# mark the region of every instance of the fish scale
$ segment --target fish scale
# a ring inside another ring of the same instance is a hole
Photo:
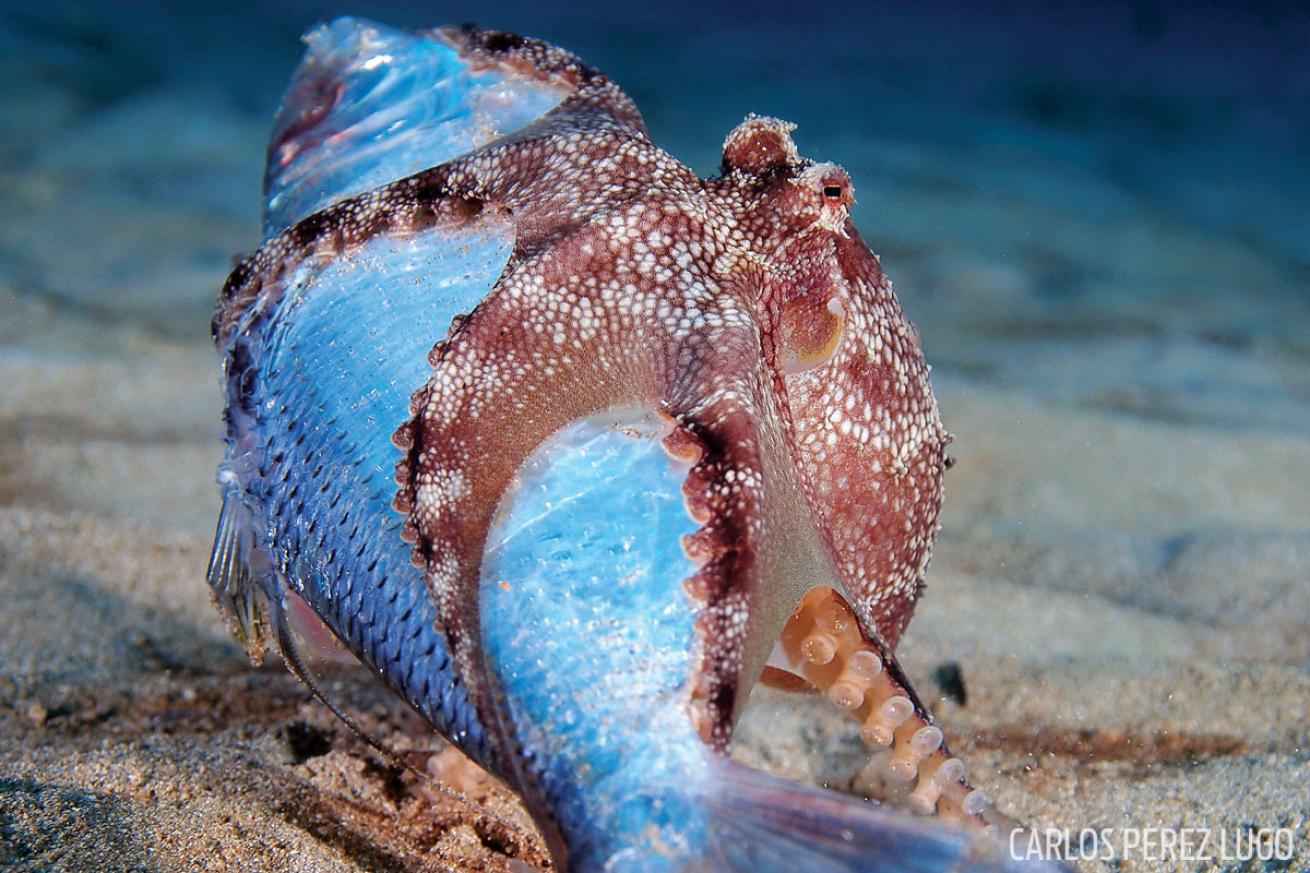
[[[949,438],[941,426],[918,342],[873,254],[848,219],[854,187],[843,169],[800,157],[785,121],[749,116],[725,141],[723,176],[702,180],[652,142],[631,99],[601,73],[553,45],[471,27],[408,33],[345,18],[316,31],[277,118],[266,184],[268,241],[228,278],[213,323],[228,374],[228,456],[219,472],[225,495],[209,576],[218,603],[253,650],[270,612],[283,653],[303,677],[285,621],[294,594],[431,724],[520,793],[560,870],[731,873],[994,870],[1014,867],[977,836],[986,797],[972,789],[895,658],[894,645],[917,599],[936,527]],[[862,721],[866,741],[891,748],[893,773],[917,783],[909,805],[938,821],[914,818],[738,765],[726,755],[736,719],[759,676],[815,686]]]
[[[456,314],[484,295],[510,253],[506,237],[493,231],[459,235],[433,231],[401,244],[383,240],[350,260],[305,275],[264,324],[252,367],[258,374],[252,399],[261,419],[254,429],[263,436],[258,482],[277,482],[289,499],[265,492],[276,562],[286,582],[360,658],[397,689],[443,733],[468,738],[470,754],[488,764],[491,756],[436,629],[436,612],[400,532],[404,519],[391,508],[399,450],[390,443],[395,424],[407,415],[409,397],[425,377],[427,351]],[[413,278],[374,289],[369,284],[381,275]]]
[[[541,774],[570,835],[576,864],[603,861],[654,829],[671,857],[697,837],[672,828],[694,810],[682,793],[701,774],[704,749],[686,714],[695,610],[681,583],[696,569],[680,548],[680,538],[698,528],[682,507],[681,484],[690,465],[671,461],[658,442],[670,429],[649,414],[616,413],[571,425],[538,449],[520,471],[518,481],[489,536],[483,567],[484,640],[506,695],[510,715],[526,747],[540,753]]]
[[[447,43],[347,16],[316,29],[306,36],[307,52],[277,117],[266,178],[265,234],[269,235],[350,194],[360,193],[467,153],[505,132],[514,131],[548,111],[564,97],[563,89],[529,80],[511,81],[498,69],[475,70]],[[318,124],[305,123],[322,114]]]

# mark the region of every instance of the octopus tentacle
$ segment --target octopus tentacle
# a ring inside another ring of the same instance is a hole
[[[646,138],[649,132],[633,100],[603,73],[570,52],[545,42],[508,33],[469,25],[436,29],[432,33],[453,45],[475,66],[494,66],[545,82],[569,88],[571,93],[555,108],[535,123],[511,137],[516,140],[582,130],[615,129]]]
[[[684,549],[701,568],[685,583],[690,594],[704,604],[697,623],[701,649],[692,692],[693,718],[704,740],[716,749],[726,750],[749,685],[761,669],[786,615],[780,606],[789,601],[778,593],[793,587],[797,597],[806,581],[830,576],[822,543],[806,511],[803,495],[798,491],[784,426],[784,417],[769,370],[760,364],[761,333],[749,319],[742,326],[718,331],[684,375],[670,387],[665,408],[680,424],[665,442],[671,454],[695,461],[683,488],[690,514],[704,526],[684,541]],[[729,309],[724,316],[748,318]]]
[[[440,223],[462,224],[488,213],[513,213],[517,243],[510,268],[560,242],[562,238],[640,196],[695,176],[643,139],[631,140],[632,133],[602,127],[579,136],[570,160],[561,162],[550,143],[499,142],[472,154],[338,202],[303,219],[267,240],[257,251],[238,264],[221,289],[211,330],[217,343],[223,347],[257,298],[263,309],[276,304],[292,270],[312,255],[328,260],[347,253],[381,233],[408,234]],[[606,184],[594,172],[598,162],[609,162],[630,171],[623,185]]]
[[[432,376],[411,402],[413,420],[396,431],[395,442],[409,452],[397,468],[396,509],[408,516],[403,536],[414,544],[414,562],[423,569],[451,654],[481,722],[511,770],[508,775],[559,857],[566,851],[539,784],[524,765],[521,743],[508,723],[502,694],[487,666],[480,623],[479,579],[486,538],[502,500],[521,465],[537,447],[566,425],[616,406],[651,406],[657,398],[654,360],[664,352],[656,338],[639,335],[634,323],[599,315],[618,301],[605,301],[599,289],[584,286],[577,260],[546,252],[512,263],[494,291],[431,352]],[[570,245],[583,258],[585,249],[607,253],[604,227],[588,226],[574,231]],[[575,292],[572,305],[561,310],[544,305],[543,289],[569,287],[572,280]],[[625,347],[636,351],[619,356],[614,351]]]
[[[837,265],[847,281],[839,286],[838,304],[843,313],[842,338],[830,358],[822,365],[787,375],[789,405],[800,437],[798,448],[815,512],[821,519],[834,564],[861,624],[894,649],[921,593],[942,502],[941,476],[949,462],[945,450],[950,438],[943,428],[929,384],[929,368],[920,353],[918,335],[904,315],[875,257],[850,224],[834,242]]]
[[[274,310],[302,265],[319,268],[351,254],[373,239],[385,235],[403,237],[435,226],[462,227],[480,221],[510,222],[508,211],[481,196],[477,186],[443,171],[432,171],[344,201],[314,214],[272,237],[232,271],[220,292],[211,328],[219,347],[226,347],[231,337],[254,317]]]
[[[861,738],[873,748],[891,748],[890,773],[898,781],[916,783],[907,800],[915,812],[963,821],[980,828],[987,826],[981,814],[987,805],[986,796],[966,781],[962,762],[951,753],[925,705],[919,699],[893,655],[879,640],[869,638],[862,630],[855,613],[836,590],[820,587],[809,592],[798,604],[779,640],[784,667],[802,677],[827,695],[833,703],[861,722]]]
[[[673,456],[693,462],[683,489],[689,514],[703,526],[683,540],[684,551],[700,566],[684,586],[701,605],[697,617],[698,657],[688,685],[692,720],[703,740],[723,752],[746,695],[787,615],[780,588],[803,586],[803,579],[830,578],[823,546],[799,492],[770,377],[760,358],[760,332],[750,313],[724,294],[700,314],[714,340],[698,346],[692,357],[677,344],[676,317],[672,332],[650,331],[622,318],[607,319],[591,339],[574,324],[527,305],[532,288],[564,282],[558,258],[539,258],[521,264],[434,354],[434,377],[415,400],[415,420],[397,438],[410,446],[410,459],[397,471],[401,489],[396,506],[410,517],[406,535],[415,541],[415,561],[424,567],[453,656],[480,717],[503,745],[502,759],[515,761],[518,740],[504,720],[502,693],[485,661],[479,603],[480,564],[489,528],[515,473],[534,449],[567,424],[614,407],[657,406],[676,426],[663,445]],[[517,786],[532,807],[539,791],[532,774],[520,768]],[[600,244],[599,229],[579,233],[571,241]]]

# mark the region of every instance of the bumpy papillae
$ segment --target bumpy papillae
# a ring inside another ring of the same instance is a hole
[[[888,771],[898,782],[916,782],[907,799],[914,812],[986,830],[988,826],[982,815],[989,802],[984,792],[972,787],[965,778],[963,763],[946,747],[941,729],[932,723],[931,716],[916,706],[909,691],[887,668],[877,647],[864,639],[854,613],[840,595],[831,588],[813,588],[793,612],[781,636],[779,648],[790,671],[798,675],[861,723],[860,736],[871,748],[892,750]]]

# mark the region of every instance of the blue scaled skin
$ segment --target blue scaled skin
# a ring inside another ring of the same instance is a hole
[[[516,487],[506,497],[486,546],[481,583],[483,641],[505,699],[504,706],[529,768],[543,786],[552,815],[568,843],[570,870],[581,871],[793,873],[799,869],[854,873],[1002,869],[974,860],[969,836],[878,809],[863,801],[801,785],[736,764],[711,753],[693,729],[688,714],[696,611],[682,584],[696,569],[681,549],[681,538],[697,529],[684,508],[681,487],[690,465],[670,458],[659,441],[669,430],[655,415],[621,410],[570,425],[536,450],[520,470]]]
[[[544,83],[509,79],[500,70],[476,70],[446,42],[352,18],[341,18],[306,34],[307,51],[279,112],[269,150],[265,182],[266,199],[264,229],[266,238],[343,198],[368,191],[471,152],[497,136],[517,131],[551,110],[567,92]]]
[[[482,569],[483,641],[504,694],[510,718],[568,840],[573,864],[579,869],[599,869],[633,845],[654,848],[624,861],[624,869],[670,870],[699,853],[706,839],[691,787],[704,778],[706,752],[683,706],[693,665],[695,614],[681,584],[696,570],[681,548],[681,538],[698,528],[685,511],[680,489],[690,465],[671,461],[658,441],[668,430],[653,417],[624,414],[577,422],[539,448],[520,471],[518,486],[508,495],[489,537]]]
[[[480,722],[441,630],[442,619],[396,503],[398,469],[421,444],[392,436],[416,418],[410,400],[432,376],[429,355],[457,320],[482,305],[534,234],[540,248],[564,225],[516,218],[475,187],[459,195],[417,173],[508,141],[521,142],[574,122],[551,111],[589,86],[604,136],[629,137],[641,120],[617,87],[564,52],[536,43],[516,58],[544,60],[550,69],[470,61],[440,33],[406,33],[351,18],[315,30],[276,120],[266,178],[265,245],[228,280],[214,327],[225,362],[227,456],[218,473],[224,500],[208,577],[216,600],[255,655],[272,627],[294,665],[286,619],[289,603],[300,598],[343,644],[454,744],[523,793],[561,869],[575,871],[791,873],[805,869],[860,873],[1008,869],[1004,860],[978,860],[969,835],[737,765],[708,746],[692,723],[692,684],[704,642],[696,623],[704,606],[683,588],[698,569],[683,550],[683,538],[699,530],[683,503],[690,463],[672,458],[662,444],[671,424],[653,408],[618,409],[568,424],[535,447],[500,500],[481,558],[476,620],[491,688],[478,698]],[[488,53],[528,44],[514,36],[472,31]],[[369,201],[368,194],[393,184],[405,197]]]
[[[243,451],[233,462],[244,466],[244,487],[227,498],[246,504],[272,536],[268,549],[275,572],[265,580],[276,600],[283,584],[300,596],[352,652],[381,675],[438,728],[483,761],[489,760],[485,740],[452,669],[422,574],[411,562],[412,547],[400,538],[404,518],[392,508],[398,452],[390,436],[408,414],[409,397],[425,376],[427,351],[456,314],[474,306],[493,283],[510,252],[505,235],[475,234],[459,237],[432,230],[404,242],[379,238],[353,257],[293,280],[294,293],[234,347],[234,355],[247,362],[241,373],[252,374]]]
[[[412,564],[412,546],[400,540],[404,518],[393,509],[396,463],[402,457],[391,436],[410,417],[409,400],[431,373],[427,355],[459,314],[468,312],[490,291],[509,259],[514,237],[510,221],[489,219],[470,229],[428,228],[402,239],[382,236],[327,264],[311,259],[297,266],[276,306],[254,306],[226,347],[228,453],[219,475],[225,496],[209,576],[217,600],[233,617],[239,635],[257,653],[270,620],[287,610],[287,591],[302,597],[335,635],[437,728],[477,761],[497,771],[494,755],[454,672],[421,571]],[[558,103],[562,91],[539,82],[510,79],[495,71],[475,71],[442,41],[345,17],[308,34],[308,50],[278,114],[266,173],[265,238],[335,202],[461,155],[536,118]]]

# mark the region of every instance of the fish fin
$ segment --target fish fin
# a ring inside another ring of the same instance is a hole
[[[1061,865],[1013,860],[999,840],[884,809],[858,798],[788,780],[724,759],[714,760],[713,792],[708,796],[708,853],[706,873],[789,873],[799,870],[821,870],[833,873],[979,873],[986,871],[1056,871],[1068,869]]]
[[[225,617],[229,630],[245,649],[253,664],[259,666],[271,640],[268,610],[268,596],[252,567],[254,540],[249,515],[235,490],[229,490],[224,497],[207,572],[207,578],[215,604]]]

